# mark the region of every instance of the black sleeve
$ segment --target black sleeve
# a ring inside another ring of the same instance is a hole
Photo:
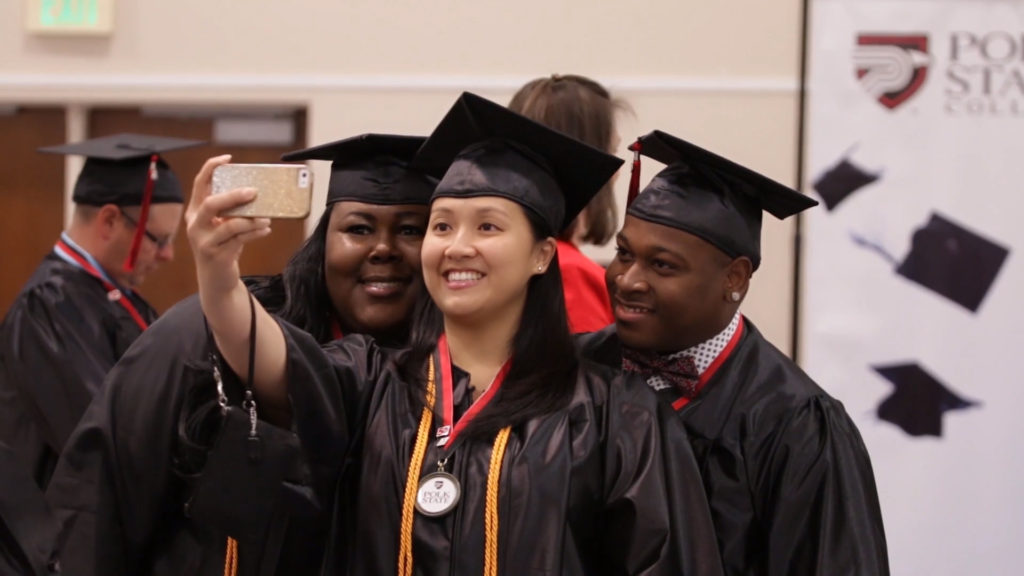
[[[606,469],[607,505],[604,547],[613,562],[609,574],[648,575],[719,575],[722,570],[709,510],[697,466],[683,427],[675,413],[661,403],[640,379],[626,376],[623,385],[613,385],[609,396]]]
[[[174,491],[176,485],[172,465],[179,413],[189,381],[196,370],[191,361],[203,358],[207,348],[201,311],[194,297],[175,307],[140,336],[108,376],[101,391],[90,406],[68,442],[46,494],[62,527],[60,559],[71,574],[113,576],[138,573],[151,557],[158,540],[181,529],[181,500]]]
[[[42,492],[28,473],[15,460],[14,452],[4,444],[0,442],[0,574],[42,575],[48,573],[49,562],[57,534],[57,527],[47,506]]]
[[[4,322],[0,384],[0,439],[10,445],[24,462],[32,468],[38,484],[44,489],[61,450],[106,374],[117,360],[111,338],[103,334],[109,324],[103,311],[84,304],[85,294],[81,294],[81,288],[68,285],[62,294],[44,284],[24,294],[9,312]]]
[[[770,574],[876,575],[889,573],[886,544],[878,498],[868,453],[855,426],[839,402],[817,395],[788,415],[761,451],[763,460],[757,467],[758,477],[753,479],[759,507],[758,516],[765,519],[768,538],[768,568]]]
[[[355,334],[322,346],[307,333],[281,320],[287,348],[287,362],[286,375],[292,411],[293,428],[299,437],[314,475],[321,478],[336,478],[353,443],[359,441],[362,429],[366,421],[372,397],[384,372],[389,357],[369,338]]]

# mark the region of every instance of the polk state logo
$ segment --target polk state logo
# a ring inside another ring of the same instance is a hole
[[[928,53],[928,39],[927,35],[860,34],[857,38],[857,44],[854,55],[857,76],[864,89],[884,106],[890,109],[895,109],[906,101],[921,88],[926,79],[930,57]]]

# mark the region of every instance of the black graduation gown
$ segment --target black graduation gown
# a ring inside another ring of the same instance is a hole
[[[602,574],[719,574],[720,568],[708,512],[692,453],[686,447],[684,430],[639,380],[623,381],[615,372],[593,365],[580,371],[575,393],[568,408],[511,429],[500,476],[498,573],[507,575]],[[347,456],[359,460],[356,494],[339,494],[336,523],[347,527],[344,541],[331,548],[336,574],[361,575],[395,574],[397,565],[403,493],[422,408],[392,363],[396,353],[379,347],[363,336],[351,336],[328,345],[325,350],[303,332],[283,324],[288,350],[288,377],[293,423],[316,473],[337,475]],[[494,438],[480,439],[462,438],[447,467],[462,483],[462,499],[454,511],[438,519],[416,514],[413,529],[413,561],[416,575],[480,574],[483,570],[485,489]],[[456,419],[469,408],[471,395],[465,378],[456,384],[452,395]],[[435,472],[440,450],[431,439],[420,476]],[[442,420],[443,390],[439,385],[434,424]]]
[[[744,333],[733,352],[708,382],[698,397],[682,408],[678,414],[685,425],[703,477],[726,573],[749,575],[865,575],[888,574],[887,549],[873,473],[866,447],[841,403],[824,392],[800,368],[764,338],[750,321],[745,319]],[[614,326],[578,338],[583,356],[610,364],[620,365],[620,349]]]
[[[107,373],[143,330],[122,306],[108,299],[107,291],[99,280],[50,253],[44,259],[7,313],[0,334],[0,440],[13,447],[41,487],[45,488],[62,449]],[[155,320],[157,313],[137,295],[131,300],[147,324]]]
[[[14,575],[35,576],[49,573],[51,555],[57,533],[56,525],[51,516],[41,491],[27,471],[16,461],[14,452],[7,446],[0,442],[0,575]]]
[[[211,576],[224,574],[227,535],[193,521],[185,513],[185,504],[190,497],[191,477],[182,468],[195,472],[202,468],[181,461],[194,455],[184,445],[179,419],[194,414],[188,391],[197,389],[213,402],[215,386],[208,357],[211,349],[198,300],[194,295],[171,308],[137,340],[108,376],[101,393],[89,407],[67,445],[46,494],[62,527],[59,556],[66,572],[75,576],[182,575]],[[305,519],[298,525],[280,513],[272,523],[281,528],[262,542],[239,542],[239,575],[312,574],[319,568],[330,522],[328,517]],[[234,406],[240,403],[240,389],[227,373],[228,392]],[[264,304],[279,297],[272,293],[256,293]]]

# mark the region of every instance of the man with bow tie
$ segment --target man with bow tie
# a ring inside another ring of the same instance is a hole
[[[888,574],[887,549],[870,459],[858,431],[840,403],[815,384],[797,365],[767,341],[739,309],[760,260],[760,230],[763,210],[783,219],[818,203],[748,169],[674,136],[657,131],[640,138],[631,148],[637,153],[624,226],[617,236],[617,254],[606,273],[616,324],[578,339],[584,356],[604,363],[621,364],[622,370],[640,375],[677,412],[686,429],[701,471],[726,574],[748,575],[817,574]],[[640,153],[668,165],[637,196]]]

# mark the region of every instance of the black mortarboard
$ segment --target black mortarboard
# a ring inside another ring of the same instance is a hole
[[[553,235],[565,228],[621,166],[622,160],[531,120],[500,105],[470,93],[463,92],[421,149],[414,163],[441,178],[433,197],[499,196],[513,201],[536,213],[550,226]]]
[[[901,275],[963,306],[972,312],[976,312],[994,281],[1009,253],[1008,249],[969,230],[934,212],[927,224],[914,232],[910,252],[896,270]]]
[[[877,410],[878,417],[898,426],[911,436],[921,436],[928,435],[940,437],[942,433],[942,416],[946,411],[962,409],[977,405],[977,402],[964,399],[950,390],[933,376],[916,363],[909,363],[886,366],[876,366],[872,367],[877,373],[894,385],[894,391],[882,401]]]
[[[136,233],[124,269],[131,272],[135,263],[148,220],[148,212],[150,204],[167,203],[183,203],[184,199],[180,182],[159,154],[179,149],[202,145],[202,141],[126,133],[68,144],[41,148],[39,152],[86,156],[86,161],[76,181],[73,193],[73,201],[78,204],[98,206],[109,204],[121,206],[141,206],[141,211],[136,226]]]
[[[832,210],[853,193],[861,188],[878,180],[881,175],[868,172],[852,163],[848,159],[844,158],[834,166],[822,173],[813,183],[813,187],[824,202],[827,209]]]
[[[74,203],[99,206],[110,204],[122,206],[139,206],[143,204],[144,194],[149,178],[150,165],[154,155],[157,173],[152,189],[151,203],[183,203],[184,199],[180,183],[167,164],[159,157],[160,153],[201,145],[201,141],[136,134],[118,134],[69,144],[39,148],[40,152],[83,156],[87,158],[74,187],[73,198]]]
[[[285,154],[280,158],[285,161],[310,160],[330,160],[332,163],[326,205],[341,201],[352,201],[381,205],[416,204],[427,205],[436,184],[435,179],[415,169],[410,169],[410,163],[426,139],[425,137],[375,134],[365,134]]]
[[[634,173],[631,179],[631,192],[638,188],[639,154],[645,155],[667,165],[639,194],[630,194],[636,199],[629,204],[627,215],[682,230],[704,239],[732,258],[743,256],[750,258],[756,270],[760,262],[760,238],[762,210],[782,219],[818,204],[818,202],[747,168],[702,148],[666,133],[657,130],[639,138],[631,148],[637,155],[634,161]]]

